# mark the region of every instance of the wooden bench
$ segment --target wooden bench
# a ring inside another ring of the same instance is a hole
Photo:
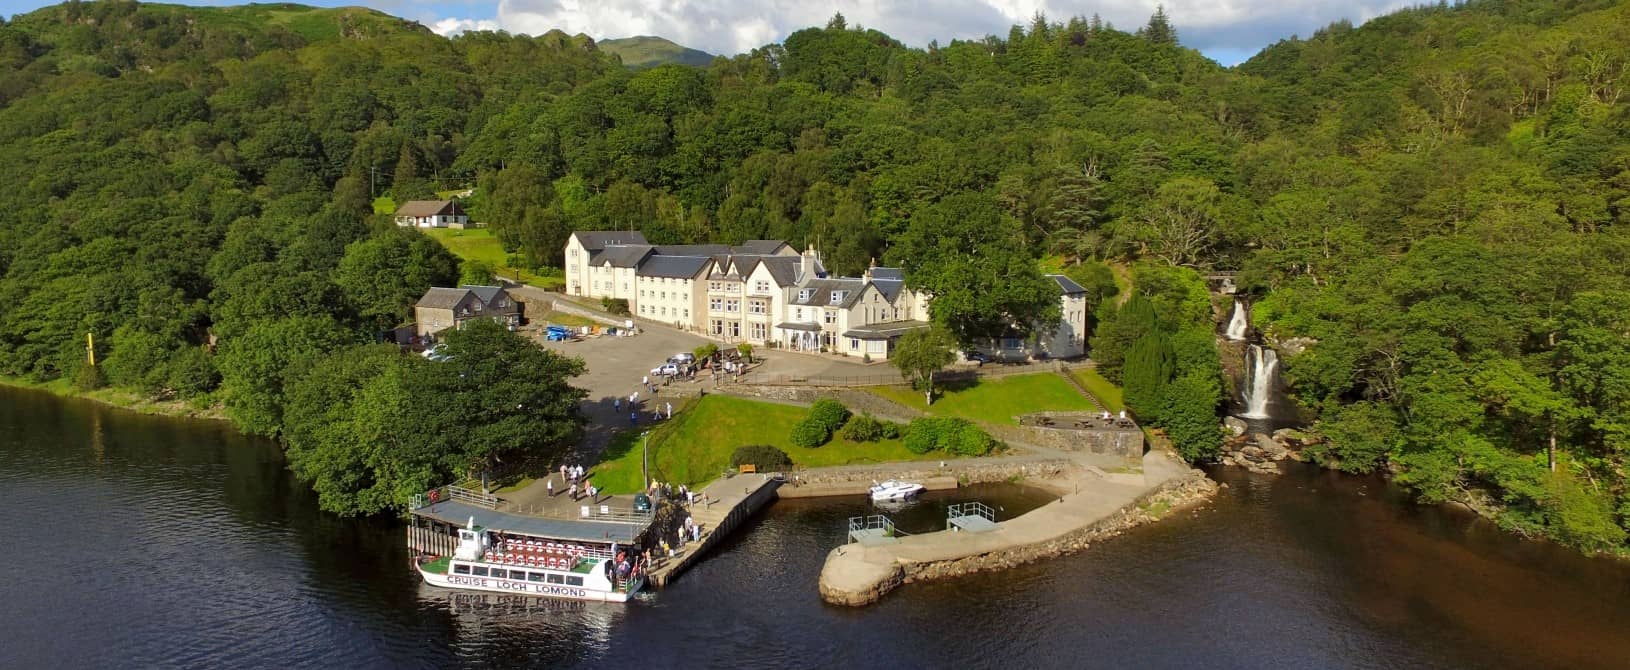
[[[744,474],[751,473],[756,473],[756,464],[744,464],[739,467],[739,472]]]

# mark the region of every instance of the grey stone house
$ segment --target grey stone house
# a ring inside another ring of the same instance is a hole
[[[512,329],[519,326],[521,321],[521,307],[502,287],[465,285],[458,288],[431,288],[415,305],[415,332],[421,337],[430,336],[449,328],[458,328],[471,319],[495,319]]]

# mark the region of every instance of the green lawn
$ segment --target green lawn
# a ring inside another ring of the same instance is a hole
[[[937,389],[941,394],[932,406],[925,406],[923,394],[907,386],[873,387],[869,391],[893,401],[934,415],[958,417],[995,424],[1017,425],[1015,416],[1038,411],[1092,411],[1094,406],[1065,380],[1053,373],[1038,373],[999,378],[982,378],[975,381],[943,385]]]
[[[564,285],[564,275],[558,272],[545,275],[539,275],[523,269],[512,268],[506,264],[508,256],[498,239],[487,229],[482,228],[468,229],[430,228],[421,231],[442,243],[446,248],[461,259],[484,261],[495,268],[500,276],[540,288],[549,289]]]
[[[1094,369],[1082,367],[1071,370],[1070,374],[1086,389],[1106,405],[1106,409],[1112,412],[1118,412],[1125,407],[1122,395],[1122,389],[1105,378]]]
[[[836,438],[820,448],[806,449],[793,446],[789,439],[792,426],[806,416],[809,409],[710,394],[674,415],[674,420],[653,430],[650,436],[651,464],[654,479],[695,487],[715,479],[730,466],[730,458],[736,447],[749,444],[770,444],[787,452],[796,466],[809,467],[911,460],[940,460],[948,457],[945,453],[915,454],[904,448],[899,439],[860,444]],[[592,469],[595,484],[609,493],[628,493],[642,490],[640,433],[626,430],[614,438],[603,461]]]

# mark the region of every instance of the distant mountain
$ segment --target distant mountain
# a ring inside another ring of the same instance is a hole
[[[701,67],[710,64],[715,56],[705,52],[685,47],[663,38],[652,36],[637,36],[628,38],[604,40],[597,42],[598,47],[603,51],[620,57],[625,66],[638,69],[647,68],[670,63]]]

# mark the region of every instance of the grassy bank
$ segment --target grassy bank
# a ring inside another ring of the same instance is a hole
[[[907,386],[873,387],[869,391],[895,402],[933,415],[956,417],[995,424],[1017,425],[1016,416],[1037,411],[1093,411],[1094,405],[1055,373],[1037,373],[998,378],[985,378],[943,385],[937,390],[941,394],[932,405],[925,405],[923,394]]]
[[[560,273],[540,275],[524,269],[508,266],[508,256],[500,242],[489,229],[481,228],[464,229],[438,228],[421,229],[425,234],[437,240],[459,259],[483,261],[492,266],[500,276],[543,289],[553,289],[564,285],[564,275]]]
[[[1069,370],[1073,378],[1103,403],[1110,412],[1119,412],[1124,406],[1121,388],[1105,378],[1093,368],[1080,367]]]
[[[674,420],[652,430],[649,439],[652,476],[665,482],[695,486],[715,479],[730,466],[730,457],[738,445],[769,444],[786,452],[798,467],[810,467],[912,460],[939,460],[947,457],[945,453],[913,454],[898,439],[866,443],[851,442],[837,437],[824,446],[809,449],[793,446],[788,438],[793,426],[807,414],[807,408],[769,403],[710,394],[676,413]],[[608,447],[604,461],[593,469],[595,483],[609,493],[628,493],[642,489],[640,432],[626,431],[617,435]]]
[[[43,391],[61,397],[87,400],[134,412],[151,415],[228,421],[223,409],[213,398],[208,396],[194,400],[154,401],[131,391],[109,387],[88,391],[78,390],[68,379],[59,379],[46,382],[35,382],[17,377],[0,376],[0,385]]]

